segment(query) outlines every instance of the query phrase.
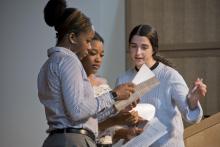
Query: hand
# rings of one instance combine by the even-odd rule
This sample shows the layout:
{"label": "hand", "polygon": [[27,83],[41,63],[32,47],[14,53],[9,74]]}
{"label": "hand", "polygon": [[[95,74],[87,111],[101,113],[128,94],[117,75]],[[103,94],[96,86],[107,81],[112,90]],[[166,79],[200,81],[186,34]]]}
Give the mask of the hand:
{"label": "hand", "polygon": [[199,78],[195,81],[194,88],[189,92],[188,97],[188,103],[191,110],[192,108],[192,110],[196,108],[198,104],[198,102],[200,98],[205,96],[207,92],[207,86],[203,83],[202,79],[199,79]]}
{"label": "hand", "polygon": [[118,115],[114,116],[112,120],[113,120],[115,125],[122,125],[133,126],[138,125],[140,122],[144,121],[142,120],[144,119],[139,116],[137,111],[132,111],[130,112],[128,111],[123,110],[119,112]]}
{"label": "hand", "polygon": [[133,138],[134,137],[142,133],[143,131],[143,129],[135,127],[131,128],[123,128],[115,131],[115,135],[113,137],[114,142],[119,140],[120,139],[125,139],[126,142]]}
{"label": "hand", "polygon": [[143,119],[139,116],[137,111],[131,111],[130,114],[130,116],[125,120],[128,126],[132,126],[136,125],[139,121],[140,120],[141,120]]}
{"label": "hand", "polygon": [[132,124],[136,122],[137,122],[137,116],[138,118],[137,114],[131,113],[127,111],[120,111],[116,116],[112,117],[112,121],[114,122],[114,125],[125,125]]}
{"label": "hand", "polygon": [[123,118],[122,122],[122,126],[123,125],[133,126],[137,124],[141,118],[141,116],[140,118],[137,111],[125,112],[127,111],[121,111],[118,115],[118,117]]}
{"label": "hand", "polygon": [[140,102],[140,98],[137,98],[137,100],[133,102],[133,103],[129,105],[123,110],[122,109],[122,113],[124,111],[126,112],[131,111],[135,106],[136,108],[136,105]]}
{"label": "hand", "polygon": [[124,83],[126,84],[122,84],[118,86],[114,89],[112,91],[116,92],[117,96],[116,100],[125,100],[129,98],[132,93],[134,93],[134,86],[136,86],[132,83]]}

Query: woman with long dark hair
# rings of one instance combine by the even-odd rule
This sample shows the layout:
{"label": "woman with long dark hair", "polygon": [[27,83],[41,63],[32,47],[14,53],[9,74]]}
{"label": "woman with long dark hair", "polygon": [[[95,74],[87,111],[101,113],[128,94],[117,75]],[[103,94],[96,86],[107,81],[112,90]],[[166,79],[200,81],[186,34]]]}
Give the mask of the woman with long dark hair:
{"label": "woman with long dark hair", "polygon": [[130,34],[129,39],[129,51],[131,59],[134,64],[134,67],[130,69],[125,73],[118,78],[116,85],[124,83],[132,80],[136,74],[143,64],[146,64],[152,71],[160,82],[160,85],[145,95],[140,99],[141,103],[149,103],[155,106],[156,110],[156,114],[155,115],[167,128],[168,133],[161,137],[161,138],[151,145],[151,147],[184,147],[183,134],[184,129],[182,121],[182,118],[188,122],[192,123],[196,123],[200,121],[203,115],[203,111],[199,102],[199,98],[204,97],[207,91],[206,86],[200,78],[195,81],[195,88],[190,92],[182,76],[173,68],[169,61],[162,57],[158,56],[159,49],[158,44],[158,37],[157,32],[152,26],[148,25],[139,25],[134,27]]}

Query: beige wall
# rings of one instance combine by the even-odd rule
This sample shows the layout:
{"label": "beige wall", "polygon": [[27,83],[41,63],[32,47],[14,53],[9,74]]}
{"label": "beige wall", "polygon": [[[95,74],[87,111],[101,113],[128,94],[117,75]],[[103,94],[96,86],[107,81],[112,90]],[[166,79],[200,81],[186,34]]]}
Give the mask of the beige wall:
{"label": "beige wall", "polygon": [[[180,72],[190,87],[195,79],[198,77],[203,78],[205,83],[208,85],[208,92],[206,97],[201,100],[205,115],[211,115],[220,111],[220,39],[220,18],[219,20],[220,12],[220,0],[153,0],[140,0],[136,1],[132,0],[126,0],[126,32],[128,33],[136,24],[145,24],[145,23],[153,25],[157,30],[159,34],[159,43],[161,55],[168,58],[176,65],[176,69]],[[131,64],[127,53],[126,63],[126,68],[130,68]],[[128,34],[126,34],[126,35],[128,39]]]}

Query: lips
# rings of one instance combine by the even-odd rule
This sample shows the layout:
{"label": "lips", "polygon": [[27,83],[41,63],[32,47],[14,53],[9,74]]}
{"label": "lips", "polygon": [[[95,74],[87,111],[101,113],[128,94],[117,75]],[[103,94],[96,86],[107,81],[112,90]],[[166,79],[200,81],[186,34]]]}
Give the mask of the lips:
{"label": "lips", "polygon": [[99,64],[93,64],[92,67],[97,70],[101,67],[100,66]]}
{"label": "lips", "polygon": [[141,60],[145,60],[143,58],[139,57],[135,57],[135,60],[140,61]]}

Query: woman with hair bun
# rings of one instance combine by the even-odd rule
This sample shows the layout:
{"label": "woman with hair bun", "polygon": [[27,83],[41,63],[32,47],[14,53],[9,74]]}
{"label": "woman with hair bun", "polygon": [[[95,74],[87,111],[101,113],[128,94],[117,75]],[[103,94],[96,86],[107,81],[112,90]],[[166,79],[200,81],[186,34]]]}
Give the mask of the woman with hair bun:
{"label": "woman with hair bun", "polygon": [[47,60],[41,68],[38,77],[38,95],[41,102],[45,108],[46,117],[49,128],[47,131],[49,135],[46,139],[43,144],[44,147],[68,147],[72,146],[89,147],[95,147],[96,145],[95,141],[98,131],[97,115],[104,111],[109,110],[113,115],[116,111],[113,106],[115,101],[129,98],[130,93],[134,92],[134,85],[129,83],[124,84],[117,87],[111,91],[94,98],[93,89],[88,79],[80,60],[86,56],[91,48],[91,44],[90,43],[94,35],[94,31],[90,19],[80,11],[75,8],[66,8],[66,0],[50,0],[44,8],[44,17],[47,24],[55,29],[57,38],[56,46],[47,50],[48,58]]}

